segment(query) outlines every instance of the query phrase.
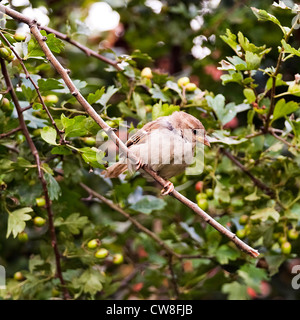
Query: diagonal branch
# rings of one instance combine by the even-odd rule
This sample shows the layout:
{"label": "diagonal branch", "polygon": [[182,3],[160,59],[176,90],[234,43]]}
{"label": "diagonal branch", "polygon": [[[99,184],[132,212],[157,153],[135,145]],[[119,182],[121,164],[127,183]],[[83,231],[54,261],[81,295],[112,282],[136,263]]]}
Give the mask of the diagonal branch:
{"label": "diagonal branch", "polygon": [[0,134],[0,139],[2,139],[10,136],[11,135],[12,135],[17,132],[21,130],[22,130],[21,126],[17,126],[19,127],[15,128],[8,132]]}
{"label": "diagonal branch", "polygon": [[38,176],[40,180],[42,185],[46,203],[46,208],[48,215],[48,219],[49,227],[51,238],[51,244],[53,248],[55,256],[56,268],[57,276],[61,283],[63,290],[64,298],[69,299],[70,297],[63,278],[62,273],[60,261],[60,254],[58,248],[55,230],[54,225],[53,213],[46,180],[45,180],[38,151],[36,147],[31,138],[22,113],[22,109],[20,105],[7,70],[4,60],[0,58],[1,69],[5,80],[5,82],[16,108],[20,125],[21,130],[22,130],[28,144],[33,155],[35,159],[38,171]]}
{"label": "diagonal branch", "polygon": [[[109,137],[119,148],[122,153],[128,157],[128,159],[134,163],[138,163],[138,159],[125,145],[114,132],[112,128],[105,123],[105,122],[86,100],[75,86],[70,78],[66,69],[58,61],[49,48],[40,32],[36,21],[33,21],[25,16],[7,7],[0,4],[0,10],[13,18],[23,22],[29,25],[31,33],[33,34],[47,58],[62,78],[69,90],[86,111],[102,129],[106,132]],[[259,255],[258,251],[254,249],[242,241],[237,236],[215,220],[193,202],[188,199],[175,190],[170,195],[178,200],[188,207],[214,228],[234,242],[238,248],[253,257],[257,257]],[[147,173],[163,187],[167,184],[167,181],[161,177],[147,165],[144,165],[140,168]]]}
{"label": "diagonal branch", "polygon": [[266,194],[267,194],[273,198],[274,198],[274,192],[271,188],[266,185],[261,181],[255,177],[252,173],[250,173],[244,165],[234,156],[228,151],[224,149],[220,149],[222,153],[226,156],[238,167],[252,180],[254,184],[262,190],[266,192]]}
{"label": "diagonal branch", "polygon": [[[57,133],[60,137],[60,143],[65,143],[65,141],[61,132],[58,128],[53,118],[46,105],[40,92],[39,88],[30,75],[24,63],[22,58],[19,55],[15,49],[6,38],[2,32],[0,30],[0,35],[3,40],[12,51],[15,55],[20,63],[24,71],[26,78],[30,80],[36,91],[40,101],[51,122]],[[26,110],[22,109],[22,113]]]}
{"label": "diagonal branch", "polygon": [[118,63],[120,62],[112,60],[102,55],[76,41],[72,39],[67,35],[57,31],[56,30],[46,26],[39,26],[39,28],[47,32],[48,33],[52,33],[62,40],[63,40],[71,44],[76,47],[82,51],[88,56],[92,56],[108,64],[113,66],[118,71],[123,70],[119,67]]}

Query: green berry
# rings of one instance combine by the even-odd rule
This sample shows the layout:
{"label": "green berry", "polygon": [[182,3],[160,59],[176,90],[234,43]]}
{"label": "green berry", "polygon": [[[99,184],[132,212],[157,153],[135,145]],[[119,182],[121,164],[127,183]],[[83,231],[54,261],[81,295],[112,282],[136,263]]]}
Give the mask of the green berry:
{"label": "green berry", "polygon": [[107,249],[103,248],[102,248],[98,250],[97,250],[95,254],[95,257],[99,259],[102,259],[108,256],[109,253]]}
{"label": "green berry", "polygon": [[200,199],[207,199],[207,197],[208,197],[206,193],[198,193],[196,196],[196,200],[198,201]]}
{"label": "green berry", "polygon": [[241,239],[245,238],[247,232],[246,229],[239,229],[236,233],[237,237]]}
{"label": "green berry", "polygon": [[289,229],[287,235],[290,240],[294,240],[298,239],[299,235],[299,232],[298,231],[294,229],[290,229],[290,231]]}
{"label": "green berry", "polygon": [[185,87],[186,87],[186,91],[190,92],[194,92],[197,88],[196,84],[192,83],[188,83]]}
{"label": "green berry", "polygon": [[18,42],[25,41],[26,37],[26,35],[21,33],[15,33],[13,37],[14,37],[14,39]]}
{"label": "green berry", "polygon": [[58,102],[58,100],[59,100],[57,96],[53,94],[49,95],[48,94],[45,98],[44,96],[44,102],[49,103],[54,103],[54,104]]}
{"label": "green berry", "polygon": [[100,246],[100,241],[97,239],[93,239],[89,241],[87,245],[89,249],[95,249],[99,244]]}
{"label": "green berry", "polygon": [[0,57],[6,59],[11,55],[11,54],[7,48],[6,47],[4,48],[0,48]]}
{"label": "green berry", "polygon": [[22,232],[18,234],[18,240],[23,243],[27,242],[28,240],[28,234],[26,232]]}
{"label": "green berry", "polygon": [[182,77],[178,79],[177,83],[179,87],[183,87],[187,85],[189,82],[190,84],[190,79],[187,77]]}
{"label": "green berry", "polygon": [[24,280],[24,276],[23,276],[22,272],[19,271],[14,274],[14,279],[18,281],[20,281]]}
{"label": "green berry", "polygon": [[206,192],[208,199],[212,199],[214,195],[214,193],[213,189],[209,188],[205,190],[207,191]]}
{"label": "green berry", "polygon": [[39,216],[36,216],[33,221],[34,225],[38,227],[41,227],[45,225],[46,221],[45,219]]}
{"label": "green berry", "polygon": [[239,220],[239,222],[241,225],[245,225],[248,221],[248,217],[249,219],[248,215],[242,215]]}
{"label": "green berry", "polygon": [[291,249],[292,249],[290,242],[286,241],[287,242],[283,242],[281,245],[281,249],[282,253],[287,255],[291,253]]}
{"label": "green berry", "polygon": [[141,72],[141,76],[148,79],[152,79],[152,77],[153,77],[151,68],[148,67],[144,68]]}
{"label": "green berry", "polygon": [[119,264],[123,263],[124,259],[122,254],[118,253],[116,254],[114,254],[113,259],[113,263],[115,264]]}
{"label": "green berry", "polygon": [[37,198],[35,199],[36,201],[37,206],[42,207],[44,207],[46,204],[45,198],[43,197],[39,197],[41,198]]}
{"label": "green berry", "polygon": [[89,146],[95,146],[96,142],[96,139],[93,137],[87,137],[83,138],[84,143]]}
{"label": "green berry", "polygon": [[206,199],[202,198],[201,198],[197,200],[197,203],[200,208],[205,211],[208,209],[208,203]]}

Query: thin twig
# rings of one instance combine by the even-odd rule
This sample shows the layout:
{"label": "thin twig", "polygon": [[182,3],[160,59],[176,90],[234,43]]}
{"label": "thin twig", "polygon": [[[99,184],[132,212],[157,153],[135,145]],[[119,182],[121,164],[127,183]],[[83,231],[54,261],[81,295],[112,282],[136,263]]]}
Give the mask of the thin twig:
{"label": "thin twig", "polygon": [[46,26],[39,26],[39,28],[47,32],[48,33],[52,33],[56,35],[59,38],[71,44],[76,47],[82,51],[88,56],[92,56],[108,64],[113,66],[116,70],[120,71],[123,70],[119,67],[118,63],[120,62],[112,60],[106,57],[87,47],[72,39],[67,35],[57,31],[57,30],[51,28]]}
{"label": "thin twig", "polygon": [[175,274],[172,262],[172,258],[174,258],[170,255],[169,254],[168,263],[171,276],[172,283],[174,288],[175,298],[177,300],[179,299],[179,295],[180,295],[179,291],[179,287],[178,286],[176,274]]}
{"label": "thin twig", "polygon": [[[272,75],[272,85],[270,97],[271,97],[270,105],[268,113],[266,119],[264,129],[265,132],[267,132],[270,124],[271,117],[273,114],[275,106],[276,91],[276,87],[277,75],[278,75],[281,64],[283,61],[284,50],[284,46],[282,44],[278,58],[274,73]],[[296,18],[294,23],[287,34],[286,34],[284,39],[287,43],[293,31],[294,30],[298,23],[298,18],[297,20]]]}
{"label": "thin twig", "polygon": [[[31,32],[34,36],[45,54],[46,58],[50,61],[53,66],[60,75],[71,93],[83,107],[86,111],[105,132],[109,137],[119,148],[123,155],[127,156],[130,161],[137,164],[139,159],[131,152],[115,133],[113,129],[109,126],[106,123],[92,107],[82,95],[71,80],[66,69],[58,61],[49,48],[44,38],[41,34],[37,25],[36,21],[33,21],[22,14],[5,6],[0,4],[0,10],[15,19],[23,22],[29,25]],[[257,257],[259,255],[258,251],[254,249],[242,241],[237,236],[215,220],[194,203],[179,193],[178,191],[174,190],[170,195],[178,200],[188,207],[214,228],[234,242],[238,248],[253,257]],[[139,168],[147,173],[163,187],[167,184],[167,181],[161,177],[147,165],[144,165]]]}
{"label": "thin twig", "polygon": [[22,113],[22,109],[14,89],[4,61],[1,57],[0,60],[2,73],[4,77],[7,88],[10,88],[9,92],[14,103],[18,114],[19,123],[31,151],[35,159],[38,171],[38,176],[40,180],[42,185],[46,203],[46,208],[48,215],[48,219],[49,227],[51,238],[51,244],[53,248],[55,257],[56,267],[56,272],[62,286],[64,297],[65,299],[69,299],[70,297],[69,293],[65,285],[65,282],[63,278],[62,273],[60,261],[60,254],[58,248],[56,235],[54,226],[54,222],[53,213],[46,180],[45,180],[38,151],[36,147],[31,138]]}
{"label": "thin twig", "polygon": [[10,131],[9,132],[0,134],[0,139],[2,139],[10,136],[11,135],[12,135],[17,132],[21,130],[22,130],[21,126],[17,126],[19,127],[13,129]]}
{"label": "thin twig", "polygon": [[166,251],[170,254],[178,258],[180,258],[180,254],[179,254],[174,251],[167,245],[154,233],[145,227],[141,224],[129,214],[116,204],[102,195],[93,190],[83,183],[80,183],[80,186],[89,193],[89,195],[93,196],[93,197],[98,199],[102,202],[109,206],[109,207],[123,215],[124,217],[130,221],[141,231],[146,234],[150,237],[156,242]]}
{"label": "thin twig", "polygon": [[274,128],[269,128],[269,132],[273,135],[272,136],[286,145],[292,148],[296,148],[294,149],[299,150],[299,148],[295,145],[294,145],[286,140],[280,136],[277,135],[273,129]]}
{"label": "thin twig", "polygon": [[262,190],[267,194],[273,198],[274,198],[274,191],[260,180],[253,176],[253,174],[249,172],[245,166],[234,156],[228,151],[222,148],[219,150],[226,156],[238,167],[253,181],[254,185],[258,187]]}
{"label": "thin twig", "polygon": [[[22,58],[19,55],[15,49],[6,38],[0,30],[0,35],[6,44],[12,51],[18,60],[22,67],[24,71],[26,78],[30,80],[36,91],[40,101],[44,110],[47,114],[51,122],[51,123],[57,132],[57,133],[60,137],[60,142],[61,144],[65,143],[64,137],[63,136],[61,132],[58,128],[54,120],[45,103],[41,94],[38,86],[34,81],[30,75],[24,63]],[[24,108],[26,109],[22,109],[22,113],[26,110],[30,108],[28,107]]]}

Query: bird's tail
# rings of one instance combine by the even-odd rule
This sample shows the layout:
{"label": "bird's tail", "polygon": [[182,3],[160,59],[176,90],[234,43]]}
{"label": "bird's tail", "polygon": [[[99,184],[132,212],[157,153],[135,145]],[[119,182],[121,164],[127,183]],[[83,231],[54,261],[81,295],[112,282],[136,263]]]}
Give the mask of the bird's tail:
{"label": "bird's tail", "polygon": [[109,167],[104,171],[102,173],[105,177],[110,178],[115,178],[119,176],[122,173],[127,170],[127,164],[122,163],[118,162],[113,165]]}

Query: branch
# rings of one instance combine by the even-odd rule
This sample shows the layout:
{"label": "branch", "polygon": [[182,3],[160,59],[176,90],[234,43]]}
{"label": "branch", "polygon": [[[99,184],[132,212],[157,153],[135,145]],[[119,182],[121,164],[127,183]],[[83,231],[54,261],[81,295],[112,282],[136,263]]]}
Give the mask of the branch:
{"label": "branch", "polygon": [[274,198],[275,195],[273,190],[251,174],[243,164],[241,164],[239,160],[235,157],[228,151],[224,149],[220,149],[222,153],[226,156],[247,175],[248,175],[251,180],[252,180],[254,184],[262,190],[266,192],[266,194],[267,194],[273,198]]}
{"label": "branch", "polygon": [[47,32],[48,33],[52,33],[62,40],[63,40],[73,45],[82,51],[88,56],[92,56],[108,64],[113,66],[116,70],[121,71],[122,67],[121,69],[118,64],[120,62],[112,60],[102,55],[89,48],[70,38],[68,35],[64,34],[46,26],[38,26],[40,30],[41,29]]}
{"label": "branch", "polygon": [[48,215],[48,219],[49,227],[51,238],[51,242],[54,252],[55,256],[56,268],[57,275],[60,281],[62,286],[65,300],[70,298],[70,297],[63,278],[62,273],[60,261],[60,254],[58,249],[57,242],[54,225],[52,208],[48,190],[47,183],[44,177],[43,171],[41,167],[41,163],[38,152],[31,138],[22,113],[22,109],[20,105],[7,70],[4,60],[0,58],[1,69],[3,74],[6,85],[9,90],[11,96],[16,108],[18,115],[19,123],[28,144],[33,155],[34,156],[38,171],[38,176],[42,184],[44,194],[46,203],[46,208]]}
{"label": "branch", "polygon": [[154,233],[145,227],[141,224],[129,214],[120,207],[114,203],[110,200],[93,190],[83,183],[80,183],[80,186],[92,196],[95,198],[99,199],[100,201],[104,203],[112,209],[120,213],[141,231],[148,235],[150,237],[161,246],[164,250],[168,252],[168,254],[174,256],[178,258],[181,258],[180,254],[179,254],[175,252],[167,245]]}
{"label": "branch", "polygon": [[23,129],[21,127],[20,125],[19,127],[15,128],[10,131],[9,132],[0,134],[0,139],[2,139],[14,134],[15,133]]}
{"label": "branch", "polygon": [[[33,80],[28,71],[24,63],[23,64],[23,60],[19,55],[15,49],[6,38],[2,32],[0,30],[0,36],[1,36],[3,40],[16,56],[24,71],[26,78],[30,80],[36,91],[40,101],[42,105],[57,133],[60,137],[60,143],[65,143],[64,137],[63,136],[61,132],[58,128],[52,116],[44,102],[38,86],[37,85]],[[23,112],[31,107],[31,105],[21,110]]]}
{"label": "branch", "polygon": [[296,148],[294,149],[299,150],[299,148],[295,145],[294,145],[286,140],[280,136],[279,136],[276,134],[274,129],[273,128],[269,128],[269,131],[273,136],[275,138],[288,146],[292,148]]}
{"label": "branch", "polygon": [[[0,10],[13,18],[23,22],[29,25],[31,33],[33,34],[47,58],[59,74],[72,94],[83,107],[91,118],[92,117],[97,124],[104,130],[109,137],[119,148],[123,155],[127,156],[130,161],[137,164],[139,159],[130,151],[114,132],[112,128],[105,123],[105,122],[86,100],[75,86],[70,78],[66,69],[58,61],[49,48],[40,32],[36,22],[13,10],[0,4]],[[194,203],[175,190],[170,195],[178,200],[188,207],[213,227],[234,242],[240,250],[244,251],[253,257],[257,257],[259,255],[258,251],[252,248],[242,241],[233,233],[227,229],[211,217]],[[161,177],[147,165],[144,165],[140,167],[163,187],[167,184],[167,181]]]}
{"label": "branch", "polygon": [[[275,70],[273,74],[272,75],[272,79],[271,98],[269,111],[267,115],[265,124],[264,129],[265,132],[268,132],[268,130],[270,123],[271,117],[273,114],[275,106],[275,101],[276,95],[275,97],[276,89],[276,84],[277,76],[279,72],[279,69],[283,60],[284,51],[284,47],[282,46],[279,54]],[[287,42],[292,34],[293,31],[298,24],[298,19],[295,19],[295,21],[289,31],[285,36],[284,40]]]}

